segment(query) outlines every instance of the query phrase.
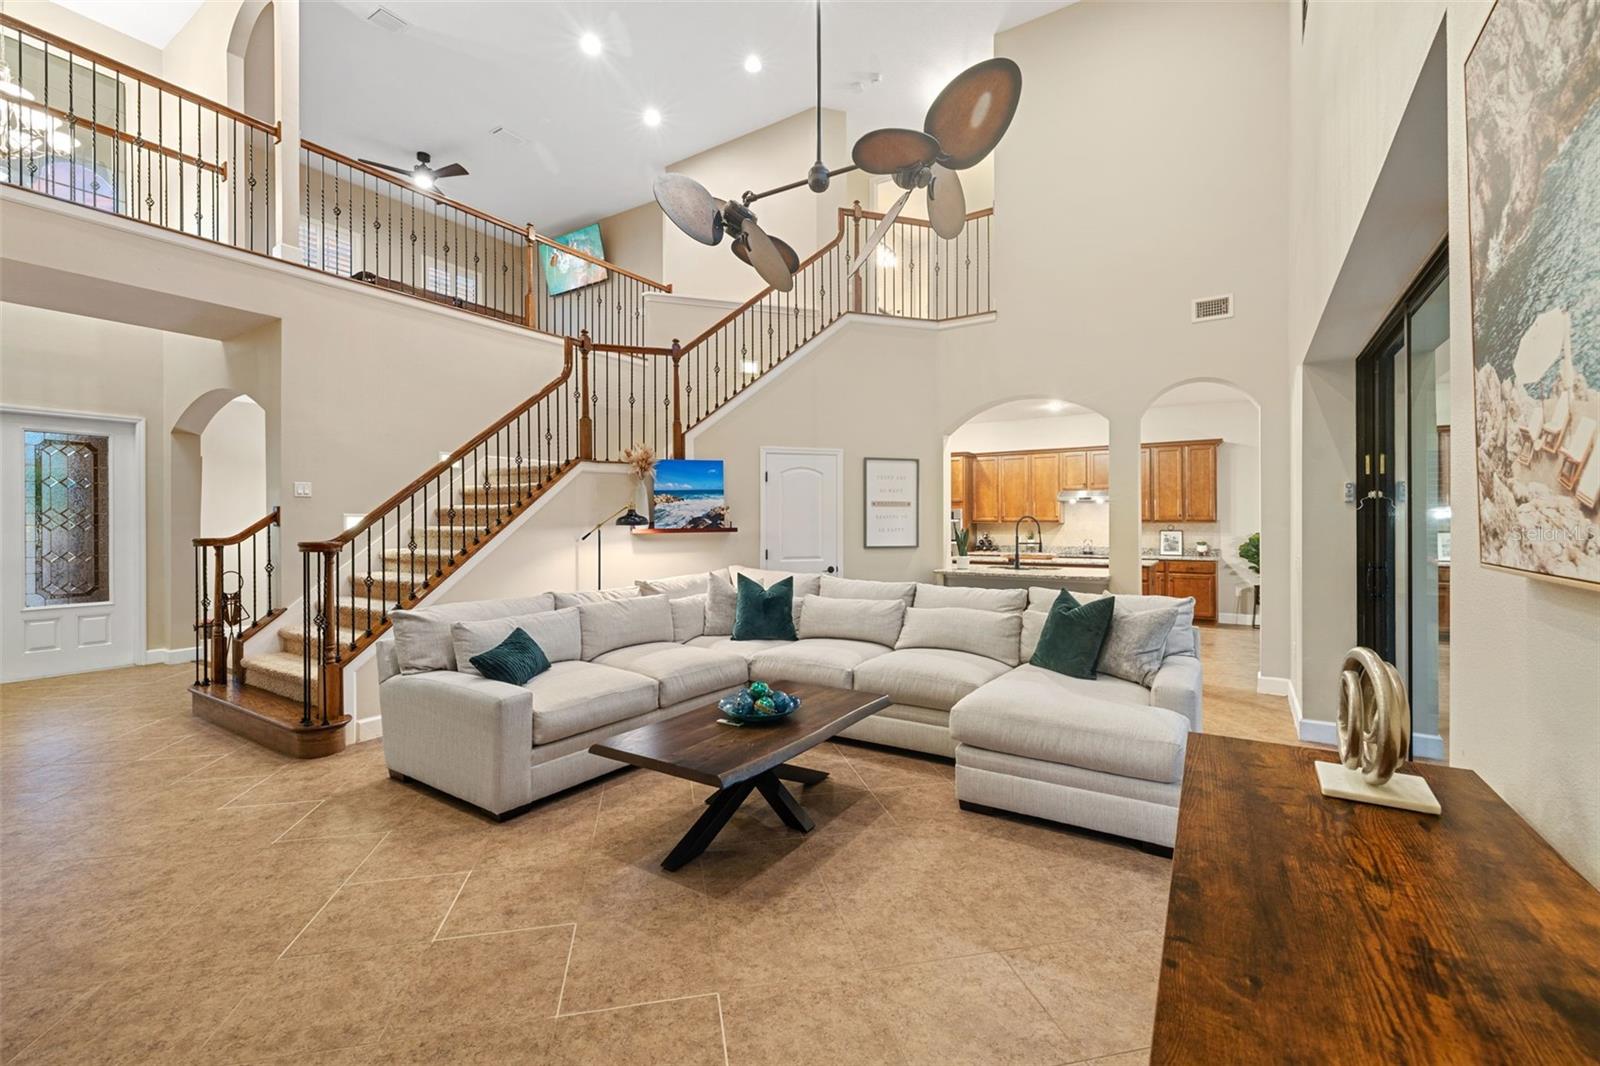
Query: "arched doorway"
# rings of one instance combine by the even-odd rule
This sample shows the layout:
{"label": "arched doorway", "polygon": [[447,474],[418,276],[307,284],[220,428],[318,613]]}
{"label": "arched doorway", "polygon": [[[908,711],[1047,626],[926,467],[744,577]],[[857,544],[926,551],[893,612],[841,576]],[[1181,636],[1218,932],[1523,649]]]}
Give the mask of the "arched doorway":
{"label": "arched doorway", "polygon": [[275,19],[274,6],[265,0],[248,0],[240,6],[233,25],[228,46],[230,105],[253,117],[269,123],[276,121],[276,76]]}
{"label": "arched doorway", "polygon": [[1110,581],[1109,421],[1097,412],[1062,398],[1031,398],[1002,402],[973,415],[947,437],[948,475],[952,537],[959,528],[969,532],[970,567],[1014,565],[1020,552],[1023,567],[1071,566],[1069,587],[1085,591],[1105,591]]}

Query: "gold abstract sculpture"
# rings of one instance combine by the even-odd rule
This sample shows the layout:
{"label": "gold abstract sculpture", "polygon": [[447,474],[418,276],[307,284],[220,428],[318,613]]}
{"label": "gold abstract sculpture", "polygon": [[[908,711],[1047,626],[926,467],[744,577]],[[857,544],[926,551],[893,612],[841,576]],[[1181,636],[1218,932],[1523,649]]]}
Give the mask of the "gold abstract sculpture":
{"label": "gold abstract sculpture", "polygon": [[1342,669],[1338,729],[1340,756],[1344,767],[1359,771],[1367,784],[1377,786],[1385,785],[1395,772],[1408,761],[1411,721],[1409,704],[1404,684],[1395,667],[1369,648],[1357,646],[1348,652]]}
{"label": "gold abstract sculpture", "polygon": [[1432,814],[1440,813],[1439,805],[1426,781],[1418,775],[1397,773],[1410,757],[1411,716],[1405,685],[1396,668],[1370,648],[1356,646],[1347,653],[1342,669],[1338,729],[1340,763],[1322,762],[1315,763],[1323,795]]}

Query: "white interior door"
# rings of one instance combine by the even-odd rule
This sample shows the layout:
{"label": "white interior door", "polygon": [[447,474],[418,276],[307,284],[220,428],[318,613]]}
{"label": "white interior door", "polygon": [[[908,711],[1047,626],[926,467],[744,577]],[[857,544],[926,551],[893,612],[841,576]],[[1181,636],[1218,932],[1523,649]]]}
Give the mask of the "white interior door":
{"label": "white interior door", "polygon": [[762,448],[763,484],[761,516],[762,566],[767,569],[838,574],[842,569],[842,450]]}
{"label": "white interior door", "polygon": [[6,681],[79,672],[142,662],[144,655],[143,463],[141,426],[134,421],[7,410],[0,414],[0,509],[7,517],[0,527],[0,598],[4,618],[0,628],[0,674]]}

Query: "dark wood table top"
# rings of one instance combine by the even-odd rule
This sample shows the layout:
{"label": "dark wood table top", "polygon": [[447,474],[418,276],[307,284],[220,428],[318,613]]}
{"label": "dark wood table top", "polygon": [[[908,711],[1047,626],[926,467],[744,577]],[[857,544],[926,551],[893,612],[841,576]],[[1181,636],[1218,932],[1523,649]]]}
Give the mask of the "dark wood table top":
{"label": "dark wood table top", "polygon": [[1322,797],[1312,762],[1336,760],[1333,752],[1200,734],[1189,737],[1152,1049],[1152,1063],[1570,1063],[1600,1061],[1600,895],[1472,771],[1429,765],[1406,766],[1427,780],[1444,808],[1433,816]]}
{"label": "dark wood table top", "polygon": [[716,701],[668,719],[613,736],[590,747],[591,753],[723,789],[778,766],[835,735],[843,729],[889,705],[889,696],[803,683],[775,682],[768,683],[801,699],[801,707],[783,721],[768,724],[735,726],[721,724]]}

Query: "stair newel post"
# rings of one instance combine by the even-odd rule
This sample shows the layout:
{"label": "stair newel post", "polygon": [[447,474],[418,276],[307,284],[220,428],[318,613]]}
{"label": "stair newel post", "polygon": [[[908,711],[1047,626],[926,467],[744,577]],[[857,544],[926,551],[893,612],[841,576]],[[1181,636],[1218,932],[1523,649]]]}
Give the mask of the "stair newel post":
{"label": "stair newel post", "polygon": [[590,388],[590,354],[592,347],[590,336],[587,330],[580,330],[579,340],[580,358],[580,413],[578,430],[579,434],[579,459],[587,461],[594,458],[594,448],[593,421]]}
{"label": "stair newel post", "polygon": [[524,253],[524,322],[528,329],[538,329],[536,261],[537,235],[534,225],[529,223],[526,229],[526,239]]}
{"label": "stair newel post", "polygon": [[[854,200],[850,210],[852,230],[850,258],[858,254],[862,244],[862,206],[859,200]],[[855,312],[860,312],[863,308],[864,285],[861,271],[857,271],[851,279],[851,296],[850,309]]]}
{"label": "stair newel post", "polygon": [[671,345],[672,395],[673,420],[672,425],[672,454],[674,458],[685,458],[685,439],[682,415],[682,403],[680,366],[683,353],[678,338],[674,338]]}
{"label": "stair newel post", "polygon": [[215,545],[215,568],[211,614],[212,622],[211,636],[212,678],[215,683],[226,683],[228,679],[227,628],[223,612],[224,568],[224,545]]}
{"label": "stair newel post", "polygon": [[321,722],[326,726],[331,716],[342,714],[342,688],[341,649],[338,635],[337,582],[338,544],[329,544],[322,548],[322,587],[321,608],[324,630],[328,636],[323,643],[323,661],[319,679],[321,690]]}

